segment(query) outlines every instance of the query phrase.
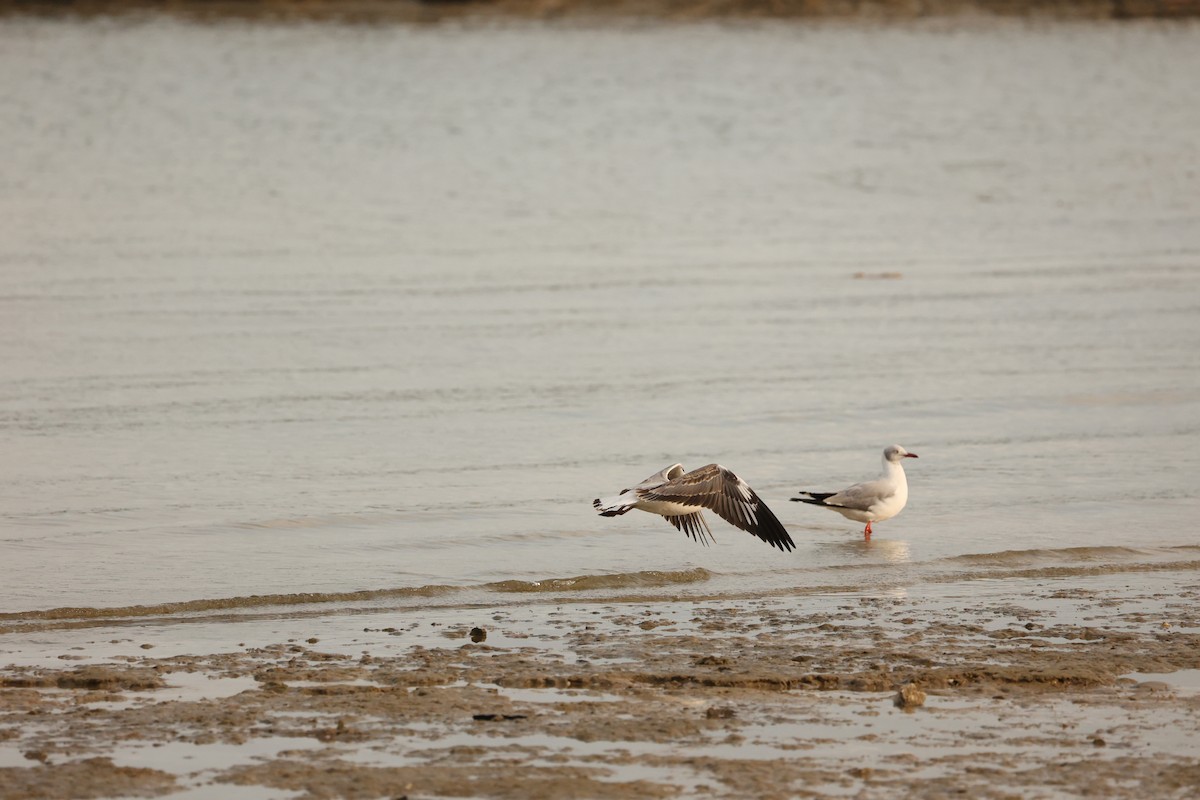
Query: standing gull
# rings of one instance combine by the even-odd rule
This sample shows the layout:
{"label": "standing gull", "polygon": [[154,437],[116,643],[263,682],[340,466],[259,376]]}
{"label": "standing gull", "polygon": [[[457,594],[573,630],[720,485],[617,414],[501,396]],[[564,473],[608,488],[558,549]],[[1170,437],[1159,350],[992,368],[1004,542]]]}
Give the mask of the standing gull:
{"label": "standing gull", "polygon": [[866,523],[864,538],[869,540],[872,532],[871,522],[887,520],[895,516],[905,507],[909,495],[905,472],[901,464],[901,459],[919,457],[899,445],[890,445],[882,452],[883,472],[880,477],[872,481],[855,484],[838,492],[827,493],[801,492],[802,496],[791,499],[795,502],[803,502],[829,508],[852,520]]}
{"label": "standing gull", "polygon": [[617,516],[635,508],[662,516],[677,529],[704,545],[715,540],[701,512],[705,508],[714,512],[736,527],[783,551],[791,551],[795,545],[788,533],[768,507],[742,479],[719,464],[713,464],[685,473],[682,464],[674,464],[653,475],[636,486],[622,490],[618,496],[596,499],[593,504],[603,517]]}

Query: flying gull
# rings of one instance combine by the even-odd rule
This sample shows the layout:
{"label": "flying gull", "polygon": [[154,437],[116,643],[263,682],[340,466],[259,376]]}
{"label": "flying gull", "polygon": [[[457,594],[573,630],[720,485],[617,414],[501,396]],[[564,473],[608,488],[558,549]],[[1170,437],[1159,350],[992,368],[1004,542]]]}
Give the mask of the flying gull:
{"label": "flying gull", "polygon": [[687,473],[681,464],[674,464],[651,476],[636,486],[622,490],[618,496],[596,499],[593,504],[603,517],[619,516],[633,509],[638,509],[662,516],[677,529],[704,545],[715,540],[701,512],[705,510],[713,511],[735,527],[748,532],[781,551],[791,551],[795,545],[788,533],[768,507],[744,481],[728,469],[718,464],[711,464]]}
{"label": "flying gull", "polygon": [[890,445],[882,452],[883,473],[875,480],[856,484],[837,492],[826,493],[802,492],[800,497],[790,498],[795,502],[803,502],[829,508],[852,520],[866,523],[864,538],[869,539],[872,532],[871,523],[889,519],[897,515],[905,506],[909,495],[905,472],[901,464],[901,459],[919,457],[899,445]]}

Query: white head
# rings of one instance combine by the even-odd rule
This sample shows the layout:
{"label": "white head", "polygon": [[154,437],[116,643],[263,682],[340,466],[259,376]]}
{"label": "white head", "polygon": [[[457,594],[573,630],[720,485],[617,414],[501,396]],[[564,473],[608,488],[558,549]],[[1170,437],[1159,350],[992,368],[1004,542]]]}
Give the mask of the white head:
{"label": "white head", "polygon": [[885,448],[883,452],[883,457],[885,461],[895,463],[899,462],[902,458],[918,458],[917,454],[909,452],[904,447],[894,444]]}

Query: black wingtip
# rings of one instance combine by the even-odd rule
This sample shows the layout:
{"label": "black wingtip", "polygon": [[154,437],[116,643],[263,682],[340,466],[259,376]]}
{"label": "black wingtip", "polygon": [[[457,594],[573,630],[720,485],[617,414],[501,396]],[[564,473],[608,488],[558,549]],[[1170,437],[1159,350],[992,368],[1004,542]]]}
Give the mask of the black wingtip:
{"label": "black wingtip", "polygon": [[782,552],[790,552],[795,549],[795,544],[788,533],[783,529],[781,537],[770,539],[763,539],[773,547],[778,549]]}
{"label": "black wingtip", "polygon": [[795,544],[786,529],[766,504],[755,496],[759,521],[759,529],[753,532],[757,537],[783,552],[789,552],[795,548]]}

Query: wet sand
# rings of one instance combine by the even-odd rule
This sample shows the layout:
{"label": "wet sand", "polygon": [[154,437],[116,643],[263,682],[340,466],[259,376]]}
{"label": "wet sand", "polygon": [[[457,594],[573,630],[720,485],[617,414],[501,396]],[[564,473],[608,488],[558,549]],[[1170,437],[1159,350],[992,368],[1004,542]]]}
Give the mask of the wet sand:
{"label": "wet sand", "polygon": [[225,622],[226,641],[206,652],[180,653],[189,625],[68,629],[46,621],[19,646],[20,657],[0,674],[0,798],[151,796],[268,798],[563,797],[1186,797],[1200,781],[1200,604],[1196,565],[1177,564],[1148,572],[944,583],[872,597],[843,594],[749,596],[677,601],[632,596],[586,600],[553,598],[502,606],[360,611],[281,619],[296,635],[269,643],[253,622]]}

